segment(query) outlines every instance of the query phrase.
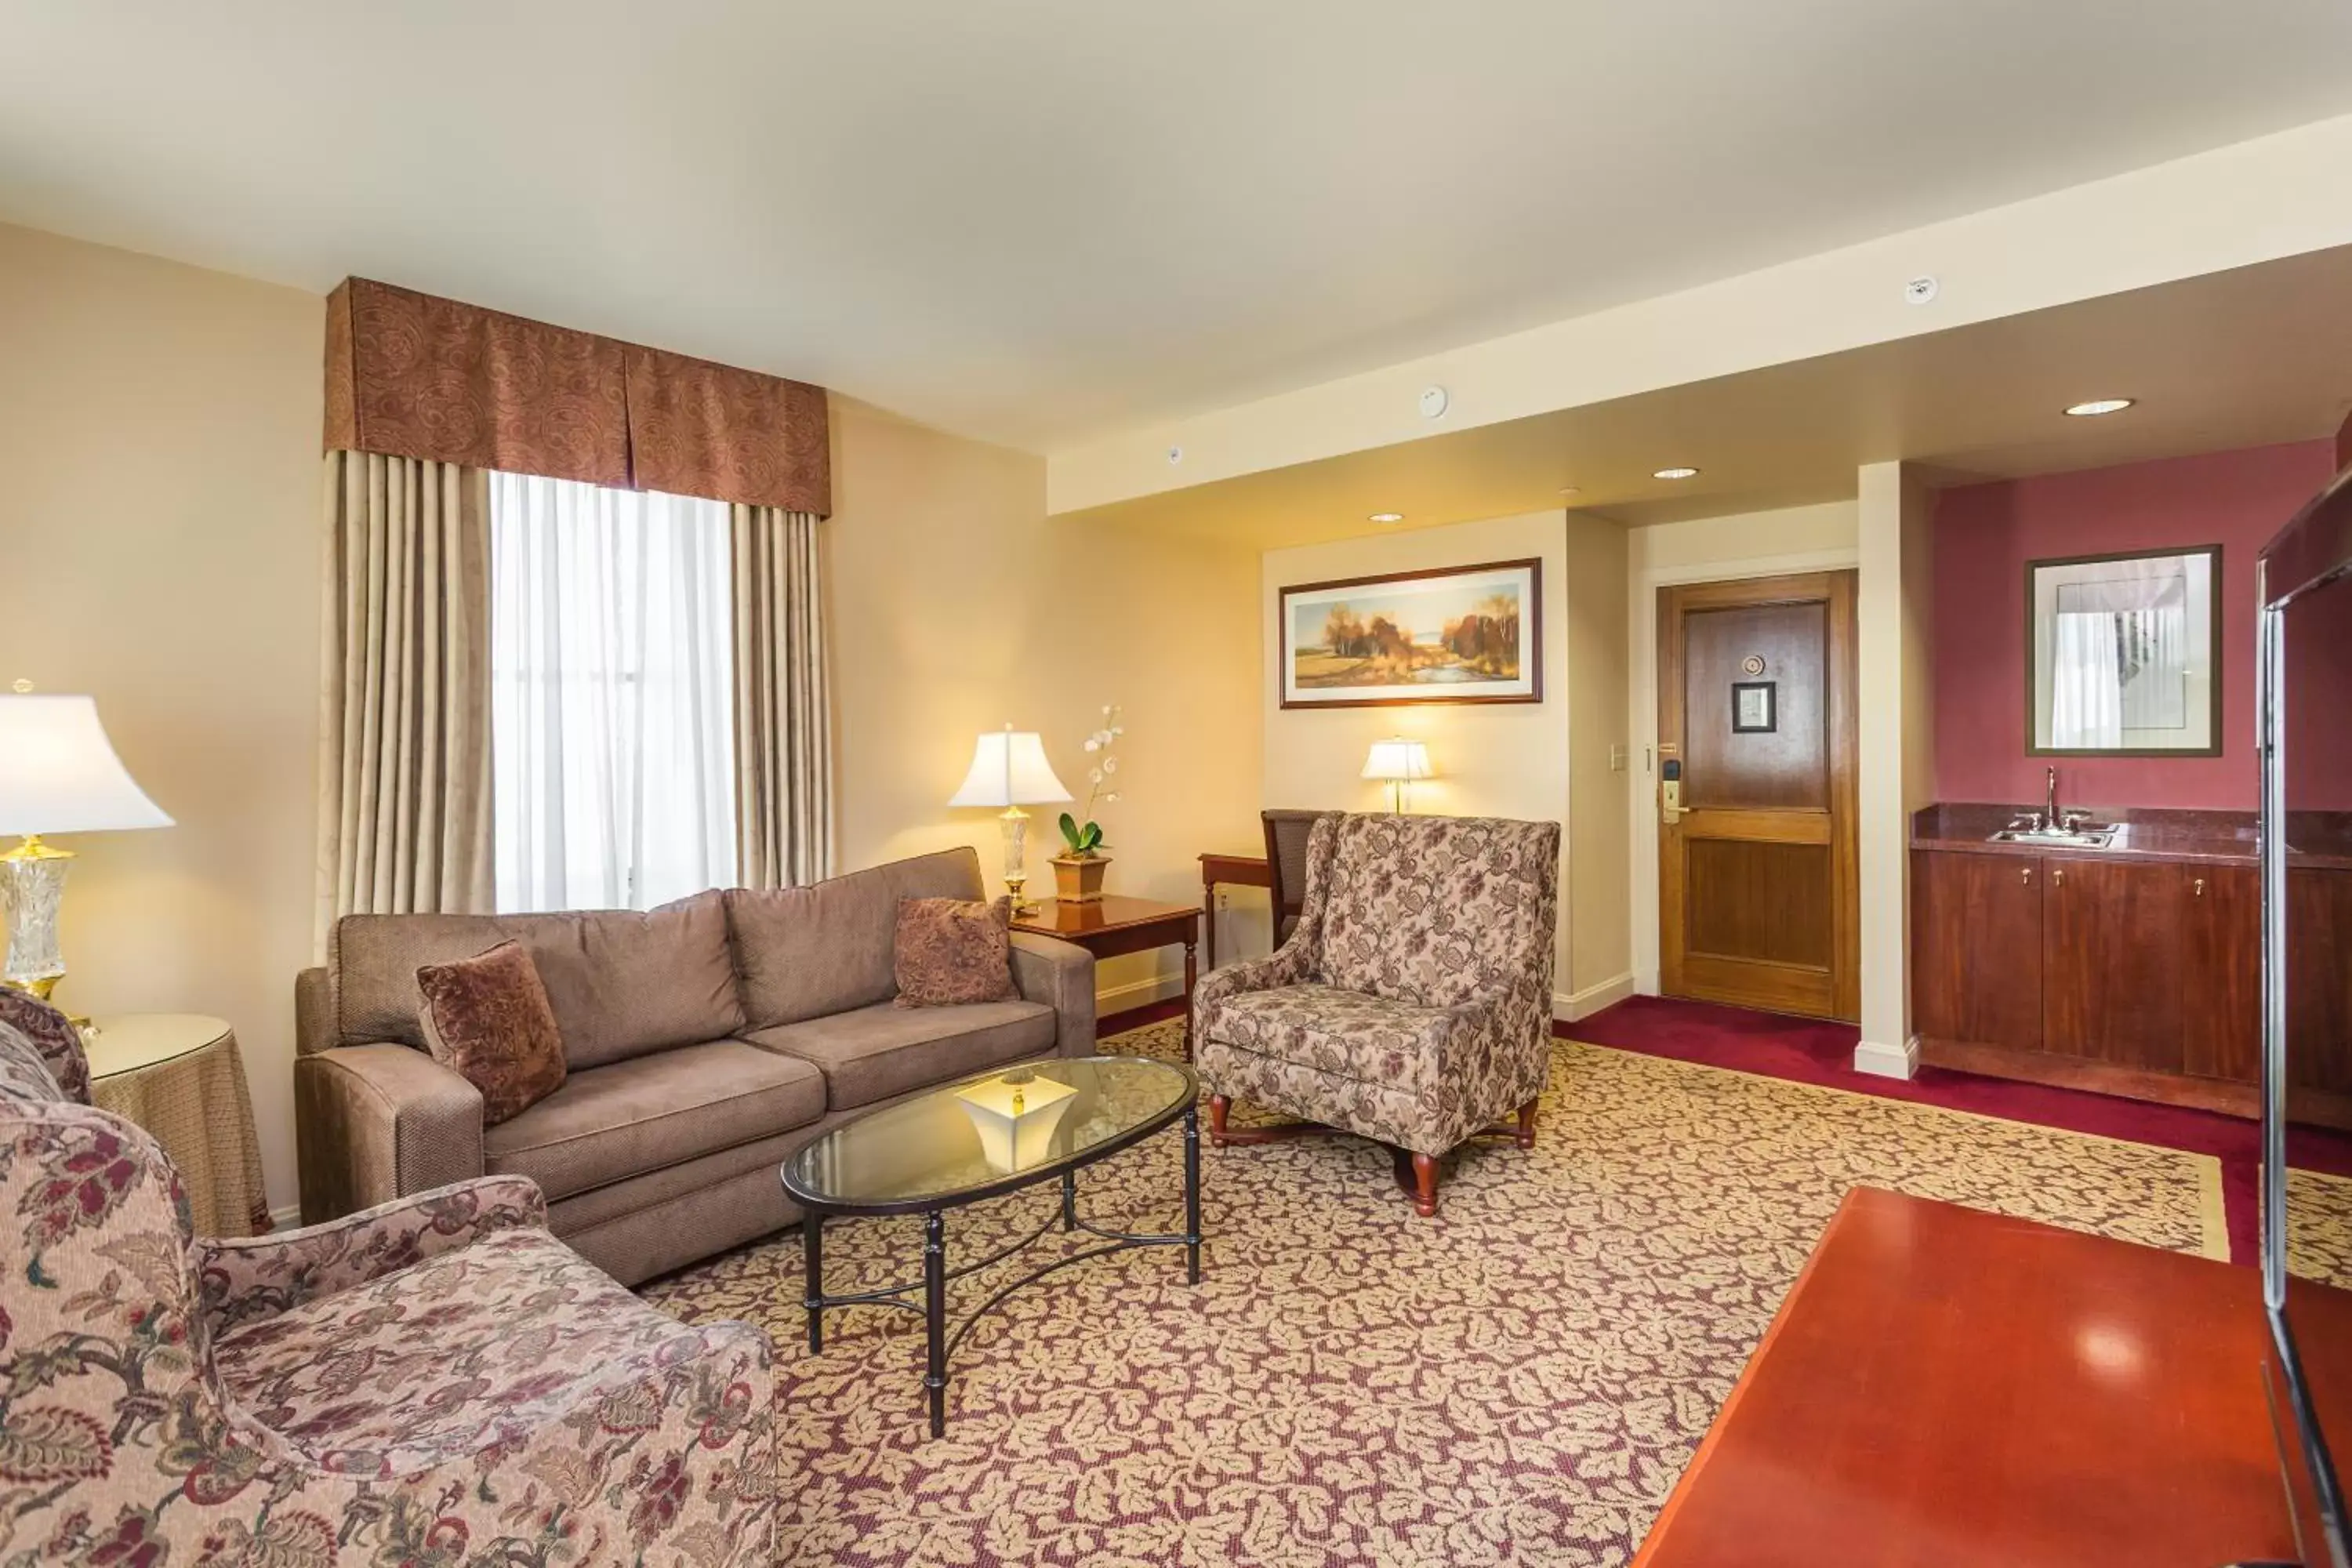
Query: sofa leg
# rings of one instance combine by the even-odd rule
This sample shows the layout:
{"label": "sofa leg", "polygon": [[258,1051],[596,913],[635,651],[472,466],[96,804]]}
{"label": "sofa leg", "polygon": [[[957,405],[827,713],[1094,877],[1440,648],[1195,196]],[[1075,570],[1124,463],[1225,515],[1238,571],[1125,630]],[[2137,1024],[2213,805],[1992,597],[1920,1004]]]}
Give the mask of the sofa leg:
{"label": "sofa leg", "polygon": [[1517,1146],[1524,1151],[1534,1146],[1538,1100],[1530,1100],[1517,1110],[1516,1139]]}
{"label": "sofa leg", "polygon": [[1213,1146],[1222,1148],[1228,1146],[1227,1129],[1227,1119],[1231,1102],[1230,1098],[1221,1094],[1213,1094],[1210,1100],[1211,1124],[1211,1141]]}
{"label": "sofa leg", "polygon": [[1416,1213],[1423,1217],[1433,1217],[1436,1213],[1436,1197],[1439,1176],[1439,1163],[1436,1156],[1415,1152],[1412,1156],[1412,1165],[1414,1181],[1412,1197]]}

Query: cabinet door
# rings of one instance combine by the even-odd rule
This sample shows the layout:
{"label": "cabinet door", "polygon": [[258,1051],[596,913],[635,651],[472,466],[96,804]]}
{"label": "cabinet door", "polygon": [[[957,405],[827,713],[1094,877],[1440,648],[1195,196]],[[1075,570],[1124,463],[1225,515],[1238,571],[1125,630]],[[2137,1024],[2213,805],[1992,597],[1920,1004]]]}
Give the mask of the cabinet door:
{"label": "cabinet door", "polygon": [[2330,1125],[2342,1125],[2340,1111],[2352,1108],[2352,872],[2334,868],[2291,868],[2287,877],[2287,1066],[2290,1089],[2302,1096],[2316,1092],[2331,1097],[2339,1113],[2326,1118]]}
{"label": "cabinet door", "polygon": [[2259,870],[2250,866],[2187,866],[2181,871],[2184,889],[2181,981],[2182,1067],[2191,1074],[2252,1083],[2259,1081],[2261,1045],[2260,944],[2261,889]]}
{"label": "cabinet door", "polygon": [[2183,868],[2178,865],[2053,858],[2045,859],[2045,1044],[2050,1051],[2149,1070],[2179,1072],[2183,1068],[2181,1004]]}
{"label": "cabinet door", "polygon": [[2041,861],[2015,856],[1923,850],[1913,853],[1913,963],[1914,1030],[1926,1039],[2040,1049],[2043,1037],[2043,899]]}

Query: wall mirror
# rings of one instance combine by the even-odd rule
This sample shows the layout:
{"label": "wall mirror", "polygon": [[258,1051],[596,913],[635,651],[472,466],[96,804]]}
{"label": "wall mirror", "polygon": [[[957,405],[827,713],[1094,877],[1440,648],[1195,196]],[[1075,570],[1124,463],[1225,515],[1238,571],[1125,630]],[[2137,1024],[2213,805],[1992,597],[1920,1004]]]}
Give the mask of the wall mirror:
{"label": "wall mirror", "polygon": [[2221,748],[2221,546],[2179,551],[2039,560],[2026,563],[2027,749],[2033,755],[2219,755]]}

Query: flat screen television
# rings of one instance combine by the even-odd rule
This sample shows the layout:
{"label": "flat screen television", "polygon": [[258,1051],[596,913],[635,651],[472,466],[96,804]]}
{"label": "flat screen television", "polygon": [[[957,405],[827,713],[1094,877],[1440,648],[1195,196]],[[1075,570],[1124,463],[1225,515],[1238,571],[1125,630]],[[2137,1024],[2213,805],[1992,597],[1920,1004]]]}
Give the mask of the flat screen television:
{"label": "flat screen television", "polygon": [[2306,1372],[2323,1348],[2305,1337],[2315,1331],[2307,1308],[2319,1280],[2352,1286],[2352,1179],[2316,1169],[2331,1162],[2301,1157],[2317,1147],[2319,1129],[2352,1126],[2352,1001],[2343,976],[2352,968],[2332,951],[2352,942],[2352,468],[2347,468],[2263,550],[2259,563],[2258,710],[2262,800],[2263,1068],[2262,1268],[2273,1351],[2267,1370],[2282,1470],[2305,1568],[2352,1568],[2352,1531],[2332,1447],[2352,1445],[2352,1432],[2326,1430]]}

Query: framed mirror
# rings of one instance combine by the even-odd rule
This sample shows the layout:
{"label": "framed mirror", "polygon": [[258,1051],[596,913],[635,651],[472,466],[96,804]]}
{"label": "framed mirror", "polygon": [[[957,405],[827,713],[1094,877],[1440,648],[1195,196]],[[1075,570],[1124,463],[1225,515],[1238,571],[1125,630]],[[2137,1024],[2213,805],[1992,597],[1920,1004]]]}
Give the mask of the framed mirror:
{"label": "framed mirror", "polygon": [[2160,552],[2099,555],[2031,561],[2025,568],[2027,751],[2036,756],[2216,756],[2221,752],[2221,546]]}

